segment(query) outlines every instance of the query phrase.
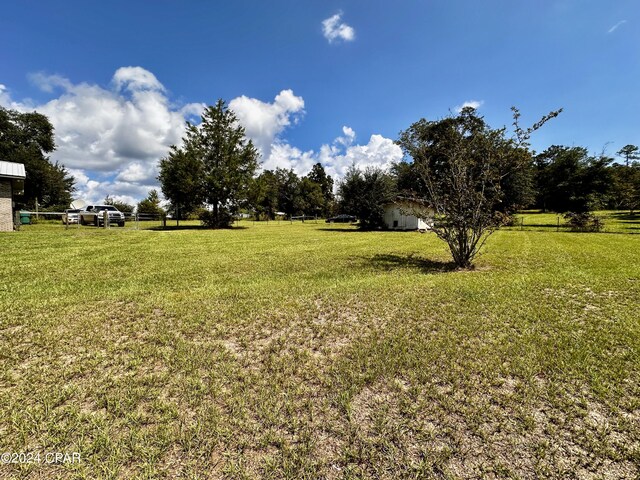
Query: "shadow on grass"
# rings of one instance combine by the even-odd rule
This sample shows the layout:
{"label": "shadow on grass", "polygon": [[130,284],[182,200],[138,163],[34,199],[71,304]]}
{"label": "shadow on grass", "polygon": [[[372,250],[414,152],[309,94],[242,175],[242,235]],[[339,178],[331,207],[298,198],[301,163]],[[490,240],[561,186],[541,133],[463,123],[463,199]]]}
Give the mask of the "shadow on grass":
{"label": "shadow on grass", "polygon": [[343,228],[335,227],[322,227],[324,228],[319,228],[317,229],[321,231],[336,232],[346,233],[359,232],[364,232],[364,230],[362,230],[355,228],[351,228],[347,227]]}
{"label": "shadow on grass", "polygon": [[413,255],[379,254],[370,257],[364,257],[373,267],[387,271],[399,269],[403,269],[418,270],[423,273],[444,273],[458,270],[454,262],[448,261],[433,260]]}
{"label": "shadow on grass", "polygon": [[244,230],[250,228],[245,226],[235,226],[227,228],[216,229],[204,226],[198,225],[191,225],[177,226],[167,226],[165,227],[161,226],[151,227],[147,230],[158,231],[167,231],[190,230],[210,231],[223,230]]}
{"label": "shadow on grass", "polygon": [[619,212],[611,214],[611,217],[613,217],[617,220],[621,220],[626,221],[633,223],[640,222],[640,213],[634,213],[633,215],[627,212]]}
{"label": "shadow on grass", "polygon": [[[528,224],[524,223],[524,229],[531,228],[542,228],[551,229],[549,228],[557,229],[559,225],[555,224]],[[510,226],[504,228],[515,229],[522,229],[522,225],[512,225]],[[562,223],[561,222],[560,227],[561,228],[565,227],[566,226]]]}
{"label": "shadow on grass", "polygon": [[321,231],[338,232],[343,232],[341,233],[350,232],[357,232],[361,233],[374,232],[397,233],[411,233],[415,234],[417,231],[414,229],[402,230],[380,229],[360,229],[356,227],[352,228],[346,227],[342,228],[336,227],[324,227],[317,229]]}

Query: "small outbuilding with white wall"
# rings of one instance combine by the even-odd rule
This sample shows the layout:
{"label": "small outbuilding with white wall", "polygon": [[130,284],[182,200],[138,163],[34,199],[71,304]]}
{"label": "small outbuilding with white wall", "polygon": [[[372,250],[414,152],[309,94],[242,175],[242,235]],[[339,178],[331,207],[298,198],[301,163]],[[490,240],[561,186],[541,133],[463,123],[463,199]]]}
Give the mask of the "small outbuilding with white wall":
{"label": "small outbuilding with white wall", "polygon": [[24,164],[19,163],[0,161],[0,231],[14,231],[14,217],[15,202],[14,197],[23,193],[24,187],[24,183],[26,176]]}
{"label": "small outbuilding with white wall", "polygon": [[431,210],[425,207],[424,203],[413,199],[398,197],[395,201],[389,203],[384,206],[384,222],[387,229],[392,230],[418,230],[423,232],[431,229],[432,225],[431,214]]}

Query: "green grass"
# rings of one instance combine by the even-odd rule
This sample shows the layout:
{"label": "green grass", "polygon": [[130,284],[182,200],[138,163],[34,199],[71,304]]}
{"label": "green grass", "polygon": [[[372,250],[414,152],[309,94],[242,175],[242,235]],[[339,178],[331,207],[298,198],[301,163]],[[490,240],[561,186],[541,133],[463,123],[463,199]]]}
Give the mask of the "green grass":
{"label": "green grass", "polygon": [[[0,452],[81,452],[81,463],[53,465],[0,465],[0,478],[590,478],[636,478],[640,473],[640,260],[638,235],[578,234],[543,229],[507,229],[493,234],[473,271],[452,271],[446,247],[432,234],[356,232],[349,226],[244,222],[241,228],[220,231],[69,228],[51,224],[27,226],[17,233],[0,234]],[[611,227],[621,230],[640,225],[612,217]]]}
{"label": "green grass", "polygon": [[[568,231],[569,229],[562,214],[550,213],[543,213],[534,210],[522,212],[516,216],[517,225],[508,228],[514,230],[549,231]],[[629,211],[595,211],[595,215],[599,217],[603,223],[603,233],[609,233],[640,234],[640,214],[631,215]]]}

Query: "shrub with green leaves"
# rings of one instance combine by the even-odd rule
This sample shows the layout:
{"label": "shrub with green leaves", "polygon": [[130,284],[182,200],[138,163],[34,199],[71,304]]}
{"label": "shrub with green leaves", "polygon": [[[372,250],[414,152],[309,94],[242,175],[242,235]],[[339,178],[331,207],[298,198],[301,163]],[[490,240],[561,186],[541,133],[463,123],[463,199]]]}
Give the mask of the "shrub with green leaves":
{"label": "shrub with green leaves", "polygon": [[568,212],[563,216],[567,220],[565,225],[569,226],[572,231],[581,232],[598,232],[602,231],[604,227],[604,223],[601,218],[589,212],[576,213],[572,212]]}

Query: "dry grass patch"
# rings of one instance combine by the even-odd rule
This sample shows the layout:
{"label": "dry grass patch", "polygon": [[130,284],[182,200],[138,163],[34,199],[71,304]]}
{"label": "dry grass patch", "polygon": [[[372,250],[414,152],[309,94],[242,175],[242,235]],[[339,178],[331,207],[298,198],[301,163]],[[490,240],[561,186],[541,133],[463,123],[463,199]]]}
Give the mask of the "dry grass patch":
{"label": "dry grass patch", "polygon": [[0,278],[12,280],[0,287],[0,451],[81,451],[80,465],[0,465],[0,478],[578,478],[632,478],[639,475],[640,347],[640,263],[636,236],[502,231],[492,236],[475,272],[457,272],[447,267],[447,251],[433,236],[401,233],[324,231],[321,225],[248,225],[247,230],[159,232],[84,229],[66,231],[36,226],[6,238],[0,253]]}

